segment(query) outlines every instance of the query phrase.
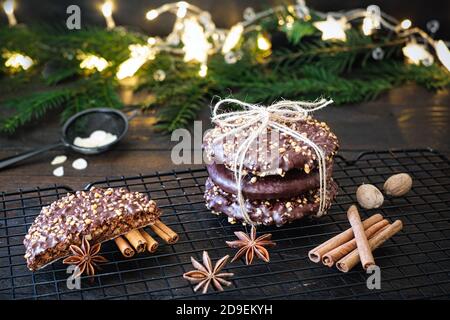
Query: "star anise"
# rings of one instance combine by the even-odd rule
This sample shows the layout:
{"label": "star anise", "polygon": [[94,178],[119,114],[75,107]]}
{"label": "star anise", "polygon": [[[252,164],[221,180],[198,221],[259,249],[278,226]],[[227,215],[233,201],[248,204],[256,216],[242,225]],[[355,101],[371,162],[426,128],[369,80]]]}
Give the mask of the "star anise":
{"label": "star anise", "polygon": [[184,273],[182,277],[193,283],[198,283],[194,289],[195,292],[203,287],[203,293],[206,293],[208,289],[211,282],[215,288],[220,291],[224,291],[222,285],[228,286],[232,283],[224,279],[225,278],[230,277],[234,275],[233,273],[219,273],[227,263],[229,256],[225,256],[216,262],[214,269],[210,258],[207,252],[203,250],[203,264],[200,263],[192,257],[191,258],[192,264],[196,270],[194,270]]}
{"label": "star anise", "polygon": [[239,240],[233,241],[226,241],[227,245],[232,248],[240,248],[231,261],[231,263],[235,261],[245,254],[246,265],[250,265],[253,261],[255,254],[261,259],[266,262],[269,262],[270,260],[269,254],[265,246],[271,247],[276,245],[276,243],[270,240],[272,235],[270,234],[265,234],[257,238],[256,237],[256,228],[252,225],[251,231],[249,235],[241,231],[234,233]]}
{"label": "star anise", "polygon": [[97,267],[97,264],[107,262],[108,260],[102,256],[98,255],[102,244],[98,243],[91,247],[88,240],[84,237],[83,237],[81,246],[72,245],[71,244],[69,248],[72,254],[72,255],[64,259],[63,262],[64,264],[75,265],[79,268],[74,275],[74,277],[79,277],[85,272],[91,276],[95,274],[95,267]]}

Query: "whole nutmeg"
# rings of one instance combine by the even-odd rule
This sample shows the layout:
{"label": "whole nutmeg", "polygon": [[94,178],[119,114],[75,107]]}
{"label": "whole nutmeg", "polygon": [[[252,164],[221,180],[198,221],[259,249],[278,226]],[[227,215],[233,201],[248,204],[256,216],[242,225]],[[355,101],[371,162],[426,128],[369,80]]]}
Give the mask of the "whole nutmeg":
{"label": "whole nutmeg", "polygon": [[401,174],[396,174],[388,178],[385,183],[383,187],[384,190],[387,195],[393,196],[398,197],[396,196],[401,196],[407,193],[411,190],[412,184],[412,180],[411,176],[405,173],[399,173]]}
{"label": "whole nutmeg", "polygon": [[362,184],[364,185],[359,186],[356,193],[357,200],[358,202],[363,208],[368,209],[378,208],[382,205],[384,201],[384,197],[380,190],[376,187],[374,185],[368,184]]}

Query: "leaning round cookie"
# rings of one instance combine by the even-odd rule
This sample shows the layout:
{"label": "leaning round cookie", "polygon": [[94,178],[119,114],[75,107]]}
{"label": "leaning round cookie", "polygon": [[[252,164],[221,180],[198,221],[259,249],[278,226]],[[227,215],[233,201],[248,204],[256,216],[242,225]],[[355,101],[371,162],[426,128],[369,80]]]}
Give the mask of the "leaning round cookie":
{"label": "leaning round cookie", "polygon": [[[307,175],[301,170],[294,169],[287,172],[283,178],[278,175],[272,175],[263,177],[259,177],[251,175],[247,175],[242,181],[242,193],[244,197],[253,200],[262,200],[271,199],[290,198],[314,189],[318,189],[320,185],[319,172],[316,170]],[[234,174],[231,170],[227,169],[224,165],[212,163],[207,166],[209,176],[215,185],[219,186],[222,190],[228,193],[237,194],[237,189]],[[333,169],[333,163],[332,162],[327,165],[327,176],[331,178]]]}
{"label": "leaning round cookie", "polygon": [[[311,216],[316,214],[319,208],[319,203],[320,199],[318,190],[312,190],[302,195],[284,200],[245,200],[245,205],[251,220],[258,224],[281,226],[307,216]],[[236,195],[225,192],[208,178],[205,185],[205,194],[206,206],[215,213],[223,213],[227,215],[231,221],[243,221],[243,217],[239,205]],[[326,205],[327,210],[330,206],[337,192],[337,185],[331,178],[328,183]]]}
{"label": "leaning round cookie", "polygon": [[[266,134],[260,136],[256,142],[250,145],[243,163],[243,167],[246,171],[258,176],[272,175],[277,174],[283,176],[286,172],[295,168],[302,170],[307,174],[317,167],[317,156],[311,146],[285,133],[281,133],[277,131],[273,131],[269,128]],[[228,128],[224,128],[217,126],[205,134],[203,146],[207,157],[209,161],[224,165],[233,171],[235,158],[238,148],[242,146],[243,142],[248,136],[254,132],[256,128],[253,125],[248,127],[238,134],[224,137],[222,141],[216,141],[230,130]],[[339,143],[336,136],[330,129],[326,123],[317,120],[309,116],[308,118],[294,123],[286,124],[289,128],[307,138],[317,145],[322,151],[327,162],[331,162],[339,147]]]}

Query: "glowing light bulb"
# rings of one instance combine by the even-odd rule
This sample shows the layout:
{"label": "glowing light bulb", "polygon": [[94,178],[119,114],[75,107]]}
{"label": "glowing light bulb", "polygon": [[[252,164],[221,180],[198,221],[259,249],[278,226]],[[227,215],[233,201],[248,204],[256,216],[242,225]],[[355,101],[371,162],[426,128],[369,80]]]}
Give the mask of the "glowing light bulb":
{"label": "glowing light bulb", "polygon": [[86,55],[82,54],[77,57],[82,60],[80,64],[80,68],[85,69],[92,70],[96,69],[99,72],[101,72],[109,66],[109,64],[107,60],[102,57],[101,57],[91,54]]}
{"label": "glowing light bulb", "polygon": [[102,14],[106,17],[111,16],[112,14],[112,12],[113,6],[111,1],[107,1],[101,6]]}
{"label": "glowing light bulb", "polygon": [[436,42],[435,45],[436,54],[441,63],[443,64],[448,71],[450,71],[450,52],[444,41],[440,40]]}
{"label": "glowing light bulb", "polygon": [[224,42],[222,49],[222,54],[225,54],[233,49],[238,43],[241,37],[244,30],[243,25],[239,23],[238,23],[231,28]]}
{"label": "glowing light bulb", "polygon": [[338,20],[334,19],[330,14],[325,21],[314,22],[313,25],[322,32],[322,40],[326,41],[327,40],[335,40],[346,41],[346,35],[345,30],[349,28],[347,21],[344,17]]}
{"label": "glowing light bulb", "polygon": [[311,17],[309,8],[306,5],[305,1],[303,0],[297,0],[297,4],[295,7],[296,15],[300,18],[305,20],[306,21],[310,19]]}
{"label": "glowing light bulb", "polygon": [[184,28],[184,24],[180,21],[177,21],[174,25],[174,30],[180,31]]}
{"label": "glowing light bulb", "polygon": [[113,9],[113,5],[112,1],[107,1],[101,6],[101,10],[106,22],[108,30],[109,29],[111,29],[115,27],[115,23],[113,18],[112,15]]}
{"label": "glowing light bulb", "polygon": [[364,34],[368,36],[372,34],[374,29],[380,29],[381,13],[381,11],[379,7],[375,5],[372,5],[367,8],[366,16],[363,20],[362,29]]}
{"label": "glowing light bulb", "polygon": [[156,81],[160,82],[164,81],[166,77],[166,73],[163,70],[159,69],[155,71],[153,75],[153,79]]}
{"label": "glowing light bulb", "polygon": [[263,50],[261,51],[266,51],[270,49],[272,45],[271,44],[270,40],[264,35],[260,33],[257,38],[257,43],[258,49]]}
{"label": "glowing light bulb", "polygon": [[5,66],[8,67],[16,69],[22,68],[24,70],[28,70],[34,63],[32,59],[28,56],[18,53],[7,53],[2,56],[8,59],[5,62]]}
{"label": "glowing light bulb", "polygon": [[244,10],[243,14],[244,20],[249,21],[253,21],[255,18],[256,14],[253,8],[252,7],[248,7]]}
{"label": "glowing light bulb", "polygon": [[432,63],[434,59],[432,55],[427,51],[425,46],[417,43],[412,42],[408,44],[402,49],[403,54],[408,58],[408,62],[418,65],[421,63],[425,65],[428,65]]}
{"label": "glowing light bulb", "polygon": [[295,21],[294,17],[290,15],[286,16],[286,28],[289,30],[291,30]]}
{"label": "glowing light bulb", "polygon": [[157,10],[153,9],[149,11],[148,11],[146,15],[146,19],[150,20],[150,21],[155,19],[159,16],[159,12]]}
{"label": "glowing light bulb", "polygon": [[209,43],[204,31],[204,30],[197,20],[193,18],[184,20],[184,27],[181,40],[183,44],[184,57],[184,61],[196,61],[202,63],[206,63],[208,56],[208,52],[211,48],[211,44]]}
{"label": "glowing light bulb", "polygon": [[207,65],[206,64],[202,64],[200,67],[200,69],[198,73],[200,77],[206,77],[208,69]]}
{"label": "glowing light bulb", "polygon": [[9,26],[13,26],[17,24],[17,21],[15,17],[14,12],[15,5],[13,0],[7,0],[3,2],[3,8],[6,15],[7,15]]}
{"label": "glowing light bulb", "polygon": [[400,25],[402,29],[404,29],[405,30],[410,28],[412,24],[411,20],[407,19],[406,19],[402,21]]}
{"label": "glowing light bulb", "polygon": [[117,72],[116,77],[120,80],[133,76],[142,66],[146,61],[155,59],[155,51],[148,46],[140,45],[135,45],[129,45],[130,54],[130,58],[126,60],[120,64]]}
{"label": "glowing light bulb", "polygon": [[182,18],[181,19],[185,17],[187,12],[187,7],[188,9],[189,4],[183,1],[177,3],[178,9],[176,14],[178,18]]}
{"label": "glowing light bulb", "polygon": [[365,19],[364,17],[362,28],[364,35],[371,35],[373,31],[372,23],[368,17],[366,17]]}
{"label": "glowing light bulb", "polygon": [[3,3],[3,8],[6,14],[12,14],[14,11],[14,1],[12,0],[8,0]]}

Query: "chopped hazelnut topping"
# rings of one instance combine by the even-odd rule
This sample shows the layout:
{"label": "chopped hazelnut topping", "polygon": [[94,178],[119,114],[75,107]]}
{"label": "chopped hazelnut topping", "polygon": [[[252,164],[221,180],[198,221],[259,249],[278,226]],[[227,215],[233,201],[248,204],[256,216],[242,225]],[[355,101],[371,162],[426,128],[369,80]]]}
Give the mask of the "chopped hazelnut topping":
{"label": "chopped hazelnut topping", "polygon": [[304,170],[306,174],[309,174],[311,170],[310,169],[309,165],[307,164],[304,165]]}

